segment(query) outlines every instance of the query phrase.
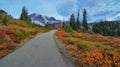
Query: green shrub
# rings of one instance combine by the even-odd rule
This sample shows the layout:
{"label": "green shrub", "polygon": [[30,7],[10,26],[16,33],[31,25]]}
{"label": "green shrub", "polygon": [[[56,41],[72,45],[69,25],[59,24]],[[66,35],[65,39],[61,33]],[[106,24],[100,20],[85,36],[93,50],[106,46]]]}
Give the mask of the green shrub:
{"label": "green shrub", "polygon": [[83,49],[86,50],[91,50],[89,49],[93,46],[92,42],[88,41],[81,40],[81,42],[80,40],[77,46],[78,46],[78,47]]}
{"label": "green shrub", "polygon": [[17,30],[15,33],[16,36],[19,37],[20,40],[24,38],[25,36],[23,33]]}
{"label": "green shrub", "polygon": [[68,44],[73,45],[75,44],[74,41],[70,40],[69,42],[68,40]]}
{"label": "green shrub", "polygon": [[44,29],[50,29],[50,25],[47,21],[47,23],[44,27],[46,28]]}
{"label": "green shrub", "polygon": [[0,13],[0,21],[2,19],[2,15]]}
{"label": "green shrub", "polygon": [[80,48],[84,49],[85,50],[90,50],[90,45],[84,44],[80,44],[80,42],[77,46]]}
{"label": "green shrub", "polygon": [[11,30],[7,33],[10,34],[14,34],[15,32],[15,30]]}
{"label": "green shrub", "polygon": [[62,29],[67,32],[73,32],[73,30],[69,24],[67,23],[63,23]]}
{"label": "green shrub", "polygon": [[2,24],[6,26],[8,25],[8,20],[6,16],[3,18],[3,20]]}
{"label": "green shrub", "polygon": [[25,24],[22,24],[21,27],[26,27]]}

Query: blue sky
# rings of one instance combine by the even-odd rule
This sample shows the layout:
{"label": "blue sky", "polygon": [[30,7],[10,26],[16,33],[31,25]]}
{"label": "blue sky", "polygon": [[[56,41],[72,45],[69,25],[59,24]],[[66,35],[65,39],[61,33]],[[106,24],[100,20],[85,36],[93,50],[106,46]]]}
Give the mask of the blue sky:
{"label": "blue sky", "polygon": [[1,0],[0,3],[0,9],[1,9],[5,10],[8,14],[12,15],[15,18],[19,18],[21,11],[22,7],[25,5],[28,10],[29,14],[34,13],[50,16],[57,17],[55,18],[60,19],[62,20],[64,16],[64,19],[68,20],[70,15],[73,13],[76,15],[78,9],[80,9],[80,21],[82,21],[82,13],[84,8],[86,8],[86,9],[88,13],[88,22],[91,22],[105,20],[120,20],[120,0],[25,0],[27,1],[23,0]]}

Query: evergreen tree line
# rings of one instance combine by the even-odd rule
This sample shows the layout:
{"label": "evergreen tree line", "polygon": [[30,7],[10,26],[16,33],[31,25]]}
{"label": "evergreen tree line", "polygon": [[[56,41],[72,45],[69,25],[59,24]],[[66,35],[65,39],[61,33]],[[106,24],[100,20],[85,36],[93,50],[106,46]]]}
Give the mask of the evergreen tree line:
{"label": "evergreen tree line", "polygon": [[74,15],[73,13],[70,17],[69,23],[67,23],[63,22],[63,28],[62,26],[63,30],[64,30],[68,32],[70,32],[74,30],[75,31],[79,32],[84,31],[88,31],[87,18],[87,13],[86,9],[84,9],[83,14],[83,21],[81,23],[79,20],[80,17],[78,16],[80,16],[79,11],[78,9],[77,20]]}
{"label": "evergreen tree line", "polygon": [[94,25],[93,25],[92,29],[94,33],[98,33],[106,36],[120,36],[120,22],[115,21],[117,22],[113,21],[102,21],[98,23]]}

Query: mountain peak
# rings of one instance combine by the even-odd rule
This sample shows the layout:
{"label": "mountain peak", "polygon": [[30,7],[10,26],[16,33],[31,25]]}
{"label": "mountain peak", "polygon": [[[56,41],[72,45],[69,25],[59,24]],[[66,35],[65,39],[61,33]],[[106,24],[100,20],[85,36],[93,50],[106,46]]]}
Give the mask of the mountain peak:
{"label": "mountain peak", "polygon": [[28,16],[31,18],[32,22],[36,23],[34,24],[40,24],[38,25],[44,26],[48,23],[51,24],[62,23],[62,21],[60,20],[58,20],[54,17],[49,17],[45,15],[46,16],[39,14],[33,13]]}

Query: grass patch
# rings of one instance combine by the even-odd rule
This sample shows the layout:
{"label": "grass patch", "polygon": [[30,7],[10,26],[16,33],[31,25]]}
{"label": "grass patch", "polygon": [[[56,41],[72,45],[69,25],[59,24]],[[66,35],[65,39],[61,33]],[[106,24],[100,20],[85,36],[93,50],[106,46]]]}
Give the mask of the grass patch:
{"label": "grass patch", "polygon": [[24,38],[25,36],[23,33],[17,30],[15,33],[16,36],[19,37],[20,40]]}
{"label": "grass patch", "polygon": [[86,41],[82,40],[84,41],[79,41],[78,46],[77,44],[78,47],[83,49],[86,50],[90,50],[91,46],[92,46],[90,42],[88,41]]}

